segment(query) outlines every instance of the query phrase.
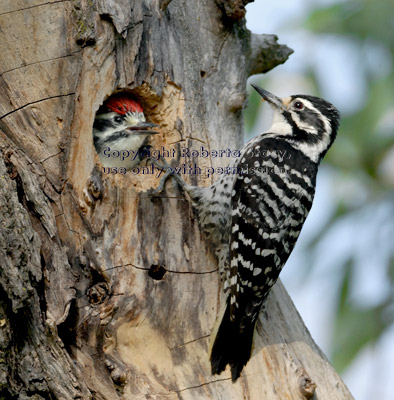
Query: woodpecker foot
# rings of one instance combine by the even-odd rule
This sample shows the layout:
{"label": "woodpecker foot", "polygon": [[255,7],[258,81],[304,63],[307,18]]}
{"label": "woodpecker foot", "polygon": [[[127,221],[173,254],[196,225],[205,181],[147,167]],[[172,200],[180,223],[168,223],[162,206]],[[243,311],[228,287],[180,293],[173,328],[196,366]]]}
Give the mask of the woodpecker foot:
{"label": "woodpecker foot", "polygon": [[153,192],[152,194],[155,195],[163,194],[162,193],[164,190],[166,182],[171,175],[173,175],[172,171],[168,170],[167,170],[160,180],[159,185]]}
{"label": "woodpecker foot", "polygon": [[176,184],[174,186],[177,184],[183,189],[187,186],[186,184],[179,174],[176,173],[173,167],[172,167],[163,160],[162,159],[163,164],[155,160],[150,160],[155,167],[163,171],[165,171],[165,173],[161,178],[159,184],[159,186],[153,191],[152,195],[157,195],[161,194],[164,190],[165,186],[166,183],[169,178],[172,178],[176,181],[172,183]]}
{"label": "woodpecker foot", "polygon": [[149,159],[150,153],[150,151],[154,148],[150,145],[144,145],[139,149],[139,153],[141,161],[147,159]]}

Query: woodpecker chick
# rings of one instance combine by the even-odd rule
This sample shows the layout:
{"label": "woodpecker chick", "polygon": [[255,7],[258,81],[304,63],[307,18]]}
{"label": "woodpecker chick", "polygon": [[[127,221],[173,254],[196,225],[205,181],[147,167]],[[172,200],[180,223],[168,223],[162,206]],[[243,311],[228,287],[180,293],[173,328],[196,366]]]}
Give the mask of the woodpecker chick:
{"label": "woodpecker chick", "polygon": [[94,144],[97,152],[103,165],[107,167],[122,167],[128,170],[132,168],[141,161],[141,148],[146,144],[147,139],[150,135],[160,133],[151,129],[159,126],[150,122],[146,122],[142,107],[137,101],[126,94],[122,93],[111,97],[101,106],[96,115],[93,127],[93,134]]}
{"label": "woodpecker chick", "polygon": [[219,315],[217,327],[212,333],[210,361],[213,374],[219,374],[230,364],[232,380],[236,381],[251,356],[253,339],[256,322],[265,300],[293,249],[302,227],[312,205],[315,189],[317,171],[320,162],[334,141],[339,124],[339,114],[335,107],[326,101],[317,97],[305,95],[295,95],[281,99],[259,87],[252,85],[255,89],[273,108],[274,114],[271,128],[248,142],[240,150],[240,156],[230,164],[229,173],[220,177],[212,186],[200,188],[187,185],[178,175],[173,176],[188,194],[197,210],[200,227],[216,250],[226,299],[223,315]]}

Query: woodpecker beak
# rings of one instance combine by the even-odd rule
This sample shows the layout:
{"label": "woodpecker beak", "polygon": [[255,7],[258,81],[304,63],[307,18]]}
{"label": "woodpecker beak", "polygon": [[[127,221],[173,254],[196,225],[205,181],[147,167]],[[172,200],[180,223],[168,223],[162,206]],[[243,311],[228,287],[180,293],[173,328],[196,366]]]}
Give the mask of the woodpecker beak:
{"label": "woodpecker beak", "polygon": [[251,84],[252,87],[258,92],[261,97],[273,106],[281,109],[286,110],[285,106],[280,98],[261,88],[255,85]]}
{"label": "woodpecker beak", "polygon": [[160,127],[157,124],[148,122],[138,122],[138,124],[131,126],[127,127],[126,130],[131,131],[135,135],[140,135],[155,134],[159,134],[159,132],[148,129],[151,128]]}

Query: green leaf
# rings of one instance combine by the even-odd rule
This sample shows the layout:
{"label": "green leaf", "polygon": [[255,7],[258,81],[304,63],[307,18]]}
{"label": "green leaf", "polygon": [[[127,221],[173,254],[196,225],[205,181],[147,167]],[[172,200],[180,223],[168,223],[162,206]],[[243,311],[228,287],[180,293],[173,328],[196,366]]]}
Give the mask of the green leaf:
{"label": "green leaf", "polygon": [[361,350],[366,346],[377,341],[386,328],[386,324],[381,320],[382,306],[379,306],[366,309],[360,309],[348,304],[347,306],[343,308],[341,313],[337,318],[335,325],[334,336],[335,340],[334,342],[332,358],[334,366],[339,372],[343,372],[350,364]]}
{"label": "green leaf", "polygon": [[392,31],[392,17],[394,13],[394,3],[390,0],[348,0],[330,7],[316,10],[312,12],[305,24],[308,29],[320,33],[332,33],[338,35],[349,35],[363,40],[368,39],[372,39],[384,43],[393,49],[394,43],[394,35],[387,34]]}

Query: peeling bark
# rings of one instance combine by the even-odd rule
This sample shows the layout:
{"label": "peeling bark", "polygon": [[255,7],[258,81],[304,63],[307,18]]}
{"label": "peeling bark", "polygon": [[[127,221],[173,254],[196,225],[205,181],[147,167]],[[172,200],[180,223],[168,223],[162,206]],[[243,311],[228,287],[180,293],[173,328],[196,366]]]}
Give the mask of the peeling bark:
{"label": "peeling bark", "polygon": [[[107,97],[118,90],[130,91],[139,98],[150,121],[160,124],[160,132],[150,144],[155,148],[201,150],[238,149],[242,142],[242,110],[246,97],[246,80],[250,74],[265,72],[286,60],[291,51],[272,35],[251,35],[245,28],[244,1],[123,0],[119,1],[87,0],[6,0],[0,6],[0,254],[0,399],[196,399],[287,398],[352,399],[350,393],[311,338],[281,284],[277,284],[258,323],[253,356],[238,382],[232,385],[228,370],[220,376],[211,376],[207,353],[209,339],[220,301],[220,286],[216,261],[199,231],[194,212],[184,196],[169,185],[164,196],[151,195],[159,180],[155,176],[129,173],[124,176],[104,174],[92,142],[92,126],[96,111]],[[215,157],[166,160],[174,165],[185,163],[197,164],[200,168],[225,166],[230,159]],[[208,185],[216,176],[192,175],[184,177],[194,184]]]}

